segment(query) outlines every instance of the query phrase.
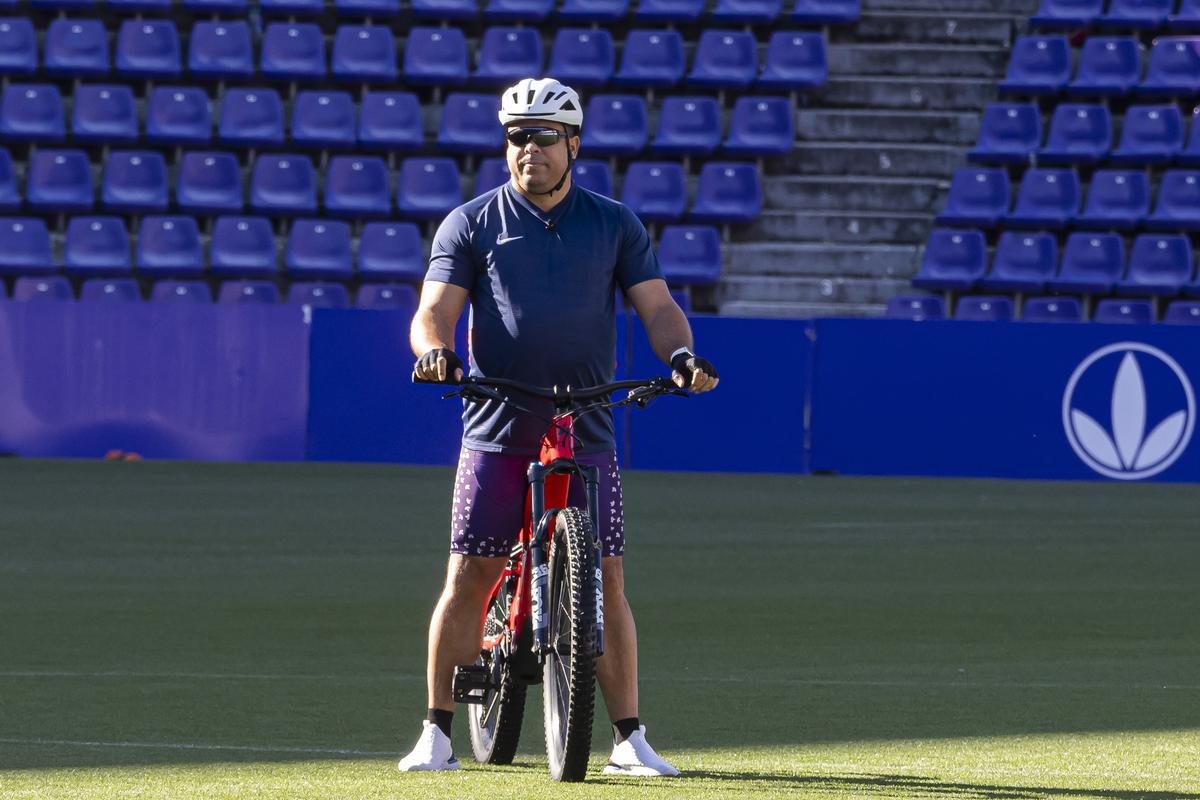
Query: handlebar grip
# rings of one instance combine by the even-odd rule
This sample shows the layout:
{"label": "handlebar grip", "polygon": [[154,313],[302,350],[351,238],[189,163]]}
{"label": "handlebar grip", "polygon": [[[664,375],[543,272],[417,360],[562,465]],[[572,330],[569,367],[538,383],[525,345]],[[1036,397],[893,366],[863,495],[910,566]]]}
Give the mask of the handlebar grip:
{"label": "handlebar grip", "polygon": [[420,378],[414,370],[411,375],[411,380],[413,384],[422,384],[446,386],[461,386],[464,381],[439,381]]}

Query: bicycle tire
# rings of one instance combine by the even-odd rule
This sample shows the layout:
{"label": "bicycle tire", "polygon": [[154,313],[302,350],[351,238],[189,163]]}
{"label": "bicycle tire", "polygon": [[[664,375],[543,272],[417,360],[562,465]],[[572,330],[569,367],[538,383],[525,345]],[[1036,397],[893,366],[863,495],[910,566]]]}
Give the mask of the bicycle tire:
{"label": "bicycle tire", "polygon": [[551,776],[555,781],[574,782],[584,780],[590,755],[595,698],[596,626],[596,565],[592,528],[588,515],[578,508],[566,508],[557,515],[549,561],[548,647],[545,658],[543,680],[546,745]]}
{"label": "bicycle tire", "polygon": [[[491,764],[511,764],[516,752],[520,736],[526,697],[526,684],[517,678],[512,664],[518,648],[532,648],[528,623],[512,643],[513,652],[506,659],[498,647],[482,651],[475,662],[492,670],[499,684],[498,690],[484,692],[484,703],[468,705],[469,730],[473,754],[477,762]],[[484,637],[493,636],[505,630],[512,594],[516,588],[516,577],[510,577],[500,584],[489,599],[484,625]]]}

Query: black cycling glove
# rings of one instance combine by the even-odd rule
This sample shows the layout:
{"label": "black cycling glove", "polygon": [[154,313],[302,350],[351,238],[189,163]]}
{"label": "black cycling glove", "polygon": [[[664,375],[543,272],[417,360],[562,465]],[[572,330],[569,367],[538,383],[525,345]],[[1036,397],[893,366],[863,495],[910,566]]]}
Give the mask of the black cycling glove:
{"label": "black cycling glove", "polygon": [[436,348],[427,352],[419,359],[414,368],[414,372],[436,374],[438,358],[444,358],[446,362],[446,377],[444,381],[437,381],[435,377],[432,382],[458,385],[459,381],[455,376],[458,369],[465,371],[462,361],[453,350],[446,348]]}
{"label": "black cycling glove", "polygon": [[691,387],[694,371],[699,370],[714,379],[719,378],[719,374],[711,362],[704,358],[695,355],[687,351],[677,353],[671,362],[671,367],[674,372],[678,372],[684,379],[684,388],[687,389]]}

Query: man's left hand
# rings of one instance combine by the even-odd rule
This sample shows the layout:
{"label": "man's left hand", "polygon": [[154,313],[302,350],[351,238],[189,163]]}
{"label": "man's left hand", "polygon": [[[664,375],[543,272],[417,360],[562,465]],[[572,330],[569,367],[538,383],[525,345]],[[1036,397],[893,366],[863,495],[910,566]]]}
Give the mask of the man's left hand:
{"label": "man's left hand", "polygon": [[707,359],[686,353],[681,353],[672,360],[672,378],[677,385],[695,393],[703,393],[716,388],[719,382],[719,376],[717,370]]}

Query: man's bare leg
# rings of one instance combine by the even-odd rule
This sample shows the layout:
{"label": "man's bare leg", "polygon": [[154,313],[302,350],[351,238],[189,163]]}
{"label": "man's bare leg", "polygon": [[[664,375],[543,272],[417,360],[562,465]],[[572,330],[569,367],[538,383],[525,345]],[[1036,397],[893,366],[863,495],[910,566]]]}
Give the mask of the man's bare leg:
{"label": "man's bare leg", "polygon": [[638,686],[636,629],[632,612],[624,593],[623,562],[620,556],[602,558],[602,569],[604,589],[604,629],[605,653],[597,660],[596,671],[610,720],[614,722],[638,716]]}
{"label": "man's bare leg", "polygon": [[482,635],[482,615],[489,593],[499,578],[507,561],[507,557],[476,557],[451,553],[449,559],[445,585],[431,619],[429,634],[429,648],[427,669],[428,707],[448,711],[455,709],[452,691],[453,670],[456,666],[473,664],[479,654]]}

